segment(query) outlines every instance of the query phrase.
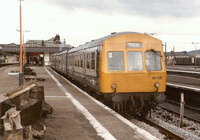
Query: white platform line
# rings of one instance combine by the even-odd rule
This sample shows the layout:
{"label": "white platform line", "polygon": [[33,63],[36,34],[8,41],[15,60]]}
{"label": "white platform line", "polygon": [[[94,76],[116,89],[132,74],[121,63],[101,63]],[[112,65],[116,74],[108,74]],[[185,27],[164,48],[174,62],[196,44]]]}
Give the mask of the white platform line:
{"label": "white platform line", "polygon": [[91,96],[79,88],[75,85],[73,84],[65,78],[57,73],[58,72],[52,71],[59,76],[60,76],[66,81],[81,92],[96,103],[100,106],[104,108],[104,109],[108,111],[115,116],[120,120],[126,124],[131,128],[135,130],[136,131],[147,140],[159,140],[159,139],[152,135],[148,132],[145,130],[140,128],[125,118],[108,107],[102,103],[95,99]]}
{"label": "white platform line", "polygon": [[45,96],[45,98],[67,98],[67,96]]}
{"label": "white platform line", "polygon": [[68,92],[56,78],[46,69],[46,66],[45,69],[48,73],[53,79],[56,83],[66,95],[68,99],[69,98],[79,111],[88,119],[90,123],[96,130],[99,136],[100,136],[106,140],[116,140],[116,138],[109,133],[96,119],[91,115],[93,114],[90,114],[88,110],[83,106]]}

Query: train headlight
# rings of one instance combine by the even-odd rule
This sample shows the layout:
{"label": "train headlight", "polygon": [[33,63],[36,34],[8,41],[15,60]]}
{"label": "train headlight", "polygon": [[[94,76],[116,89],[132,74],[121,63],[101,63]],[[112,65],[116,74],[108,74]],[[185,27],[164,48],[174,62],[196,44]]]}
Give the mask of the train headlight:
{"label": "train headlight", "polygon": [[111,86],[112,89],[116,89],[117,87],[117,86],[114,82]]}
{"label": "train headlight", "polygon": [[155,83],[155,87],[158,88],[160,87],[160,83]]}

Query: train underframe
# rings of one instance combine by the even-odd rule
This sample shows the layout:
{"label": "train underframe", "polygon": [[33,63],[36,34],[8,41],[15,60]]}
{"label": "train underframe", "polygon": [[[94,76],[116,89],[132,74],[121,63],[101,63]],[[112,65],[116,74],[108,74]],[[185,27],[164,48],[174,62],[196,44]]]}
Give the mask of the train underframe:
{"label": "train underframe", "polygon": [[104,97],[112,101],[113,105],[113,109],[117,111],[118,112],[127,112],[127,111],[134,115],[135,114],[139,114],[144,117],[146,116],[151,109],[155,109],[156,106],[161,103],[165,101],[166,98],[164,93],[162,92],[158,92],[154,93],[115,93],[111,95],[112,94],[104,94]]}

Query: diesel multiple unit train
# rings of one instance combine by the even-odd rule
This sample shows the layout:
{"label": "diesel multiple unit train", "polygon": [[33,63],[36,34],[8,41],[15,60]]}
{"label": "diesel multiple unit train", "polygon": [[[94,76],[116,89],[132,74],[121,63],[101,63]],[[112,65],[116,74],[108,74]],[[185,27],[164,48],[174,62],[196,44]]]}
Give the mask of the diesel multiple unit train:
{"label": "diesel multiple unit train", "polygon": [[51,57],[51,66],[52,68],[73,80],[75,80],[94,91],[98,94],[103,95],[105,100],[109,100],[113,102],[113,107],[118,110],[125,109],[133,112],[134,113],[141,114],[145,115],[151,109],[157,105],[165,100],[166,80],[166,69],[163,51],[162,42],[154,37],[139,33],[131,32],[122,32],[120,33],[113,33],[109,35],[99,39],[93,40],[77,47],[70,49],[60,53],[54,54]]}

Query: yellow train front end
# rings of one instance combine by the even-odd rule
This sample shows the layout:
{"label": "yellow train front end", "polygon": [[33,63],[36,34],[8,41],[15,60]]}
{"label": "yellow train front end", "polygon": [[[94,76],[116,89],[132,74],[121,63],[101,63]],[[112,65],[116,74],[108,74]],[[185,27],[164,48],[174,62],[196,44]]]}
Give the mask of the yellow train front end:
{"label": "yellow train front end", "polygon": [[99,76],[100,90],[104,95],[112,98],[113,104],[121,104],[125,101],[131,101],[132,108],[137,112],[141,112],[143,109],[147,110],[151,109],[144,106],[153,106],[153,104],[157,104],[162,102],[166,99],[164,93],[166,89],[166,69],[163,50],[162,43],[161,41],[153,37],[142,34],[130,33],[128,34],[124,34],[112,37],[104,41],[101,48],[100,53]]}

